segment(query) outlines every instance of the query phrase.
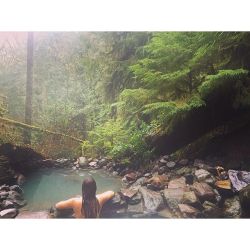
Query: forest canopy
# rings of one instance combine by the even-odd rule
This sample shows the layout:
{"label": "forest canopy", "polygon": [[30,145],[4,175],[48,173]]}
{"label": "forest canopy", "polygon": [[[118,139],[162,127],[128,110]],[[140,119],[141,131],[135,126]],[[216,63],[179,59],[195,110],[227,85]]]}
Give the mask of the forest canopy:
{"label": "forest canopy", "polygon": [[[249,79],[250,61],[250,33],[246,32],[73,32],[67,32],[34,33],[32,125],[76,137],[83,141],[80,146],[84,155],[91,156],[103,155],[126,161],[146,160],[158,152],[165,153],[172,153],[213,131],[220,126],[233,126],[240,121],[244,126],[249,122],[250,102],[250,83]],[[7,38],[1,42],[0,53],[0,92],[1,96],[0,109],[0,116],[23,122],[25,109],[26,60],[27,46],[25,39]],[[35,146],[43,143],[47,145],[47,154],[58,155],[64,154],[68,151],[53,144],[53,140],[48,140],[45,134],[33,133],[31,145]],[[1,137],[2,142],[11,139]],[[69,144],[69,152],[73,153]],[[21,139],[17,136],[16,142]]]}

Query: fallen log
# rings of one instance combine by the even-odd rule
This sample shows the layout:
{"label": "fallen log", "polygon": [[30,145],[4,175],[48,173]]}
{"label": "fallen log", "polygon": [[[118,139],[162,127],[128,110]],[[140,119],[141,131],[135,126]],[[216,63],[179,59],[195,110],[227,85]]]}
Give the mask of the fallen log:
{"label": "fallen log", "polygon": [[81,143],[85,140],[79,139],[77,138],[69,135],[57,132],[52,131],[38,127],[39,126],[30,125],[20,122],[6,118],[0,117],[0,122],[2,122],[13,125],[19,127],[20,127],[24,129],[30,129],[35,131],[39,131],[44,133],[66,137],[79,142]]}

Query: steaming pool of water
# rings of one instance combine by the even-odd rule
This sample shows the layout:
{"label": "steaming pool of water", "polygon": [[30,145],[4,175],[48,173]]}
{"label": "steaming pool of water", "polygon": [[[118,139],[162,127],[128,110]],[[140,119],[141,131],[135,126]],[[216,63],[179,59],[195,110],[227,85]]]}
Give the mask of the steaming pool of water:
{"label": "steaming pool of water", "polygon": [[28,178],[27,182],[23,185],[24,193],[24,197],[27,201],[27,205],[22,210],[37,211],[48,209],[53,205],[59,201],[71,198],[78,195],[81,195],[81,189],[82,181],[84,177],[91,176],[94,178],[97,184],[97,193],[99,193],[110,190],[117,191],[122,187],[121,178],[113,176],[103,170],[79,170],[75,171],[63,169],[44,169],[40,170]]}

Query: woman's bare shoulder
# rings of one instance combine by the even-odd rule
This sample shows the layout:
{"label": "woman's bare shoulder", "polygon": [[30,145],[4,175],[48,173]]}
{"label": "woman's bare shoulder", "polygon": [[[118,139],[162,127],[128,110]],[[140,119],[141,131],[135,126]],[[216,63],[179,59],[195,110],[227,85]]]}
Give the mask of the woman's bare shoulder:
{"label": "woman's bare shoulder", "polygon": [[97,198],[100,204],[102,204],[109,200],[109,199],[113,198],[114,194],[115,195],[114,191],[107,191],[103,193],[97,195]]}
{"label": "woman's bare shoulder", "polygon": [[79,204],[77,203],[82,203],[82,197],[81,196],[77,196],[73,198],[74,202],[74,203]]}
{"label": "woman's bare shoulder", "polygon": [[71,208],[73,207],[82,201],[82,200],[81,196],[77,196],[79,197],[74,197],[67,200],[61,201],[57,203],[56,203],[55,207],[56,205],[56,208],[61,209]]}

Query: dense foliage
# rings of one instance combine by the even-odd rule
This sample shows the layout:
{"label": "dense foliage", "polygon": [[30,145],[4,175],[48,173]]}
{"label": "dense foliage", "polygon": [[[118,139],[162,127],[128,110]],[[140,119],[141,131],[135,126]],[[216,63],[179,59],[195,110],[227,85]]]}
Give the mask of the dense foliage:
{"label": "dense foliage", "polygon": [[[34,58],[35,63],[34,74],[34,92],[33,123],[42,127],[76,136],[85,140],[82,144],[82,150],[85,155],[104,155],[129,161],[138,159],[147,161],[154,153],[154,147],[149,142],[148,138],[157,135],[165,135],[173,133],[181,123],[185,123],[188,118],[194,111],[207,110],[215,103],[223,103],[237,111],[249,109],[250,99],[250,85],[249,81],[250,59],[250,34],[246,32],[158,32],[154,33],[140,32],[106,32],[98,33],[90,32],[88,33],[55,33],[37,34]],[[0,86],[1,92],[8,97],[9,117],[23,121],[24,103],[25,63],[25,44],[12,47],[1,47],[13,55],[13,59],[6,64],[6,57],[1,57]],[[215,129],[212,125],[208,129]]]}

